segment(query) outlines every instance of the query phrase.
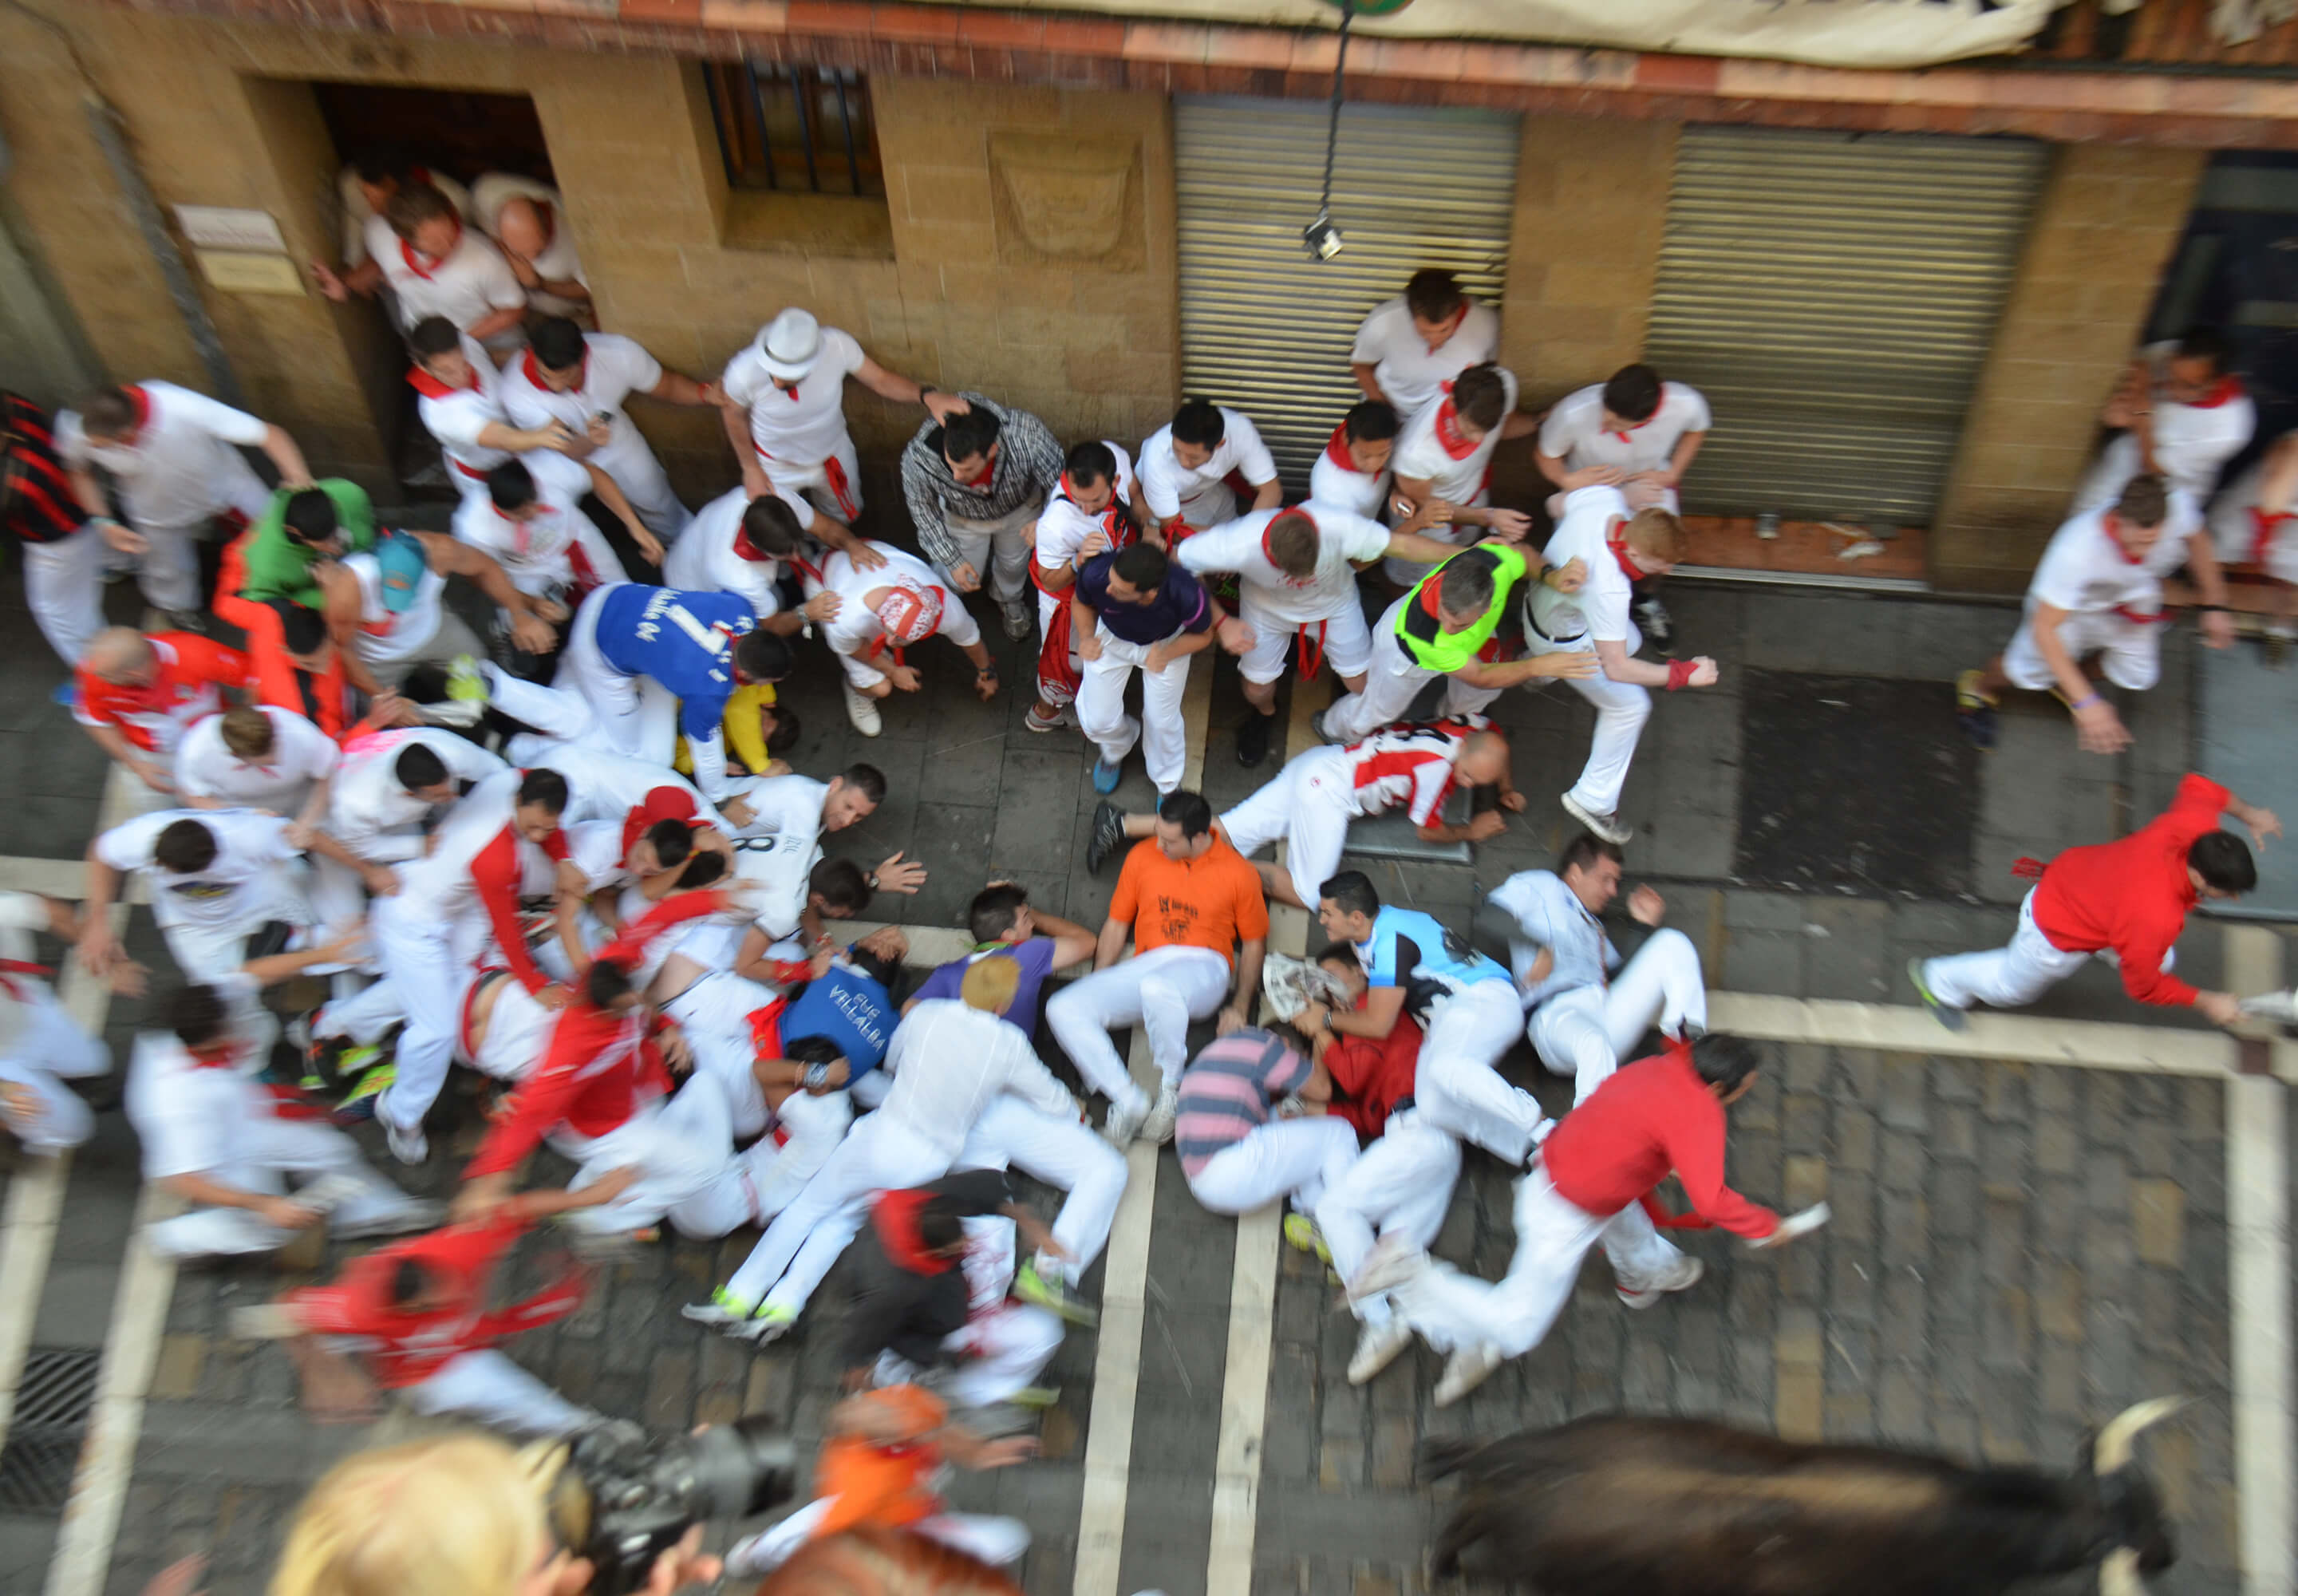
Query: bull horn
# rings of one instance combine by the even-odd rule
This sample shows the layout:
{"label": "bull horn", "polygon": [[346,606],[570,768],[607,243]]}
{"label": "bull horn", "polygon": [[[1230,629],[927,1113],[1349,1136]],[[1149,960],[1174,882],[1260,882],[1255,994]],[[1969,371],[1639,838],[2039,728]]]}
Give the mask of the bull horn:
{"label": "bull horn", "polygon": [[2103,1476],[2127,1466],[2132,1459],[2136,1439],[2139,1433],[2184,1408],[2191,1399],[2178,1397],[2153,1399],[2130,1407],[2112,1419],[2100,1432],[2094,1445],[2094,1472]]}
{"label": "bull horn", "polygon": [[2138,1571],[2138,1552],[2135,1548],[2122,1547],[2111,1551],[2102,1562],[2099,1573],[2099,1596],[2147,1596],[2147,1588]]}

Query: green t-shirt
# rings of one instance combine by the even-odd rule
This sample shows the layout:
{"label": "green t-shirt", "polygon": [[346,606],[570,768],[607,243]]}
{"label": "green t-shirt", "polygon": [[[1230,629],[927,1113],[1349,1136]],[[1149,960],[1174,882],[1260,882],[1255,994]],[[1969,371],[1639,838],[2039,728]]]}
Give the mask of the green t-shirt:
{"label": "green t-shirt", "polygon": [[[283,527],[289,492],[279,489],[255,525],[245,551],[242,596],[260,602],[283,597],[310,608],[319,608],[323,598],[309,570],[315,556],[289,540]],[[357,484],[343,479],[320,479],[314,484],[333,500],[349,552],[368,552],[375,544],[374,517],[369,496]]]}
{"label": "green t-shirt", "polygon": [[[1399,641],[1408,657],[1422,668],[1449,674],[1474,660],[1496,631],[1517,583],[1525,578],[1529,567],[1525,553],[1517,545],[1479,544],[1453,556],[1427,573],[1408,596],[1394,624]],[[1484,614],[1465,630],[1447,632],[1426,600],[1438,591],[1443,572],[1464,561],[1487,565],[1492,575],[1493,597]]]}

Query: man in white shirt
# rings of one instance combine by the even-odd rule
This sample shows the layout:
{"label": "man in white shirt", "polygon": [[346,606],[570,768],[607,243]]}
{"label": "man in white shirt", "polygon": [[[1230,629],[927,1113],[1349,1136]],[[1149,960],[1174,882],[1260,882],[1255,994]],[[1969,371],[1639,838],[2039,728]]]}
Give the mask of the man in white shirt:
{"label": "man in white shirt", "polygon": [[[1475,543],[1488,529],[1518,540],[1530,529],[1530,520],[1522,512],[1489,507],[1489,484],[1494,455],[1501,440],[1529,434],[1536,428],[1535,419],[1515,409],[1519,389],[1514,373],[1495,364],[1469,367],[1405,423],[1392,457],[1393,484],[1392,514],[1425,522],[1430,535],[1458,547]],[[1385,566],[1391,581],[1406,587],[1427,573],[1427,565],[1393,558]]]}
{"label": "man in white shirt", "polygon": [[850,526],[862,507],[857,457],[843,414],[844,381],[849,375],[892,404],[922,406],[937,422],[970,408],[964,400],[889,371],[871,359],[849,333],[822,327],[808,310],[788,308],[762,327],[754,343],[731,360],[721,379],[725,427],[751,498],[776,492],[790,501],[803,528],[810,529],[816,509]]}
{"label": "man in white shirt", "polygon": [[918,670],[905,661],[905,649],[938,634],[958,645],[974,668],[976,694],[986,702],[997,691],[997,673],[976,624],[960,599],[921,560],[889,544],[870,541],[864,546],[876,562],[867,566],[844,550],[831,556],[822,569],[821,590],[838,593],[841,604],[822,626],[822,637],[842,666],[845,699],[850,721],[864,736],[879,736],[882,724],[878,704],[896,690],[915,692],[922,683]]}
{"label": "man in white shirt", "polygon": [[[494,560],[517,591],[538,601],[532,608],[546,620],[562,619],[592,592],[626,581],[624,567],[597,526],[566,492],[558,473],[533,471],[529,460],[551,458],[540,455],[509,459],[487,472],[484,496],[466,496],[451,522],[454,539]],[[513,614],[506,608],[499,610],[498,624],[515,639]]]}
{"label": "man in white shirt", "polygon": [[1311,681],[1327,658],[1347,693],[1362,690],[1373,648],[1355,578],[1359,567],[1387,556],[1434,563],[1454,552],[1450,546],[1417,533],[1391,532],[1376,521],[1314,500],[1287,509],[1257,510],[1186,539],[1175,552],[1180,565],[1202,578],[1217,572],[1235,572],[1239,582],[1239,613],[1219,624],[1219,642],[1239,659],[1244,694],[1254,712],[1239,727],[1236,748],[1240,765],[1257,767],[1268,756],[1276,711],[1276,690],[1296,632],[1301,639],[1301,681]]}
{"label": "man in white shirt", "polygon": [[365,232],[370,258],[367,265],[341,277],[325,266],[314,265],[315,278],[324,296],[339,303],[387,284],[394,294],[401,327],[409,329],[433,315],[443,318],[500,356],[516,350],[525,340],[525,293],[500,251],[483,233],[467,227],[452,202],[434,186],[405,184],[385,202],[379,225],[371,222]]}
{"label": "man in white shirt", "polygon": [[[522,592],[500,564],[472,542],[442,533],[377,527],[374,548],[316,563],[311,571],[322,595],[321,611],[352,686],[372,697],[401,687],[420,666],[451,671],[459,660],[484,658],[487,650],[468,625],[443,602],[448,576],[459,575],[498,605],[499,626],[514,649],[546,655],[556,646],[556,622],[566,616],[551,600]],[[283,525],[290,541],[310,547],[327,542],[306,535],[313,525],[334,531],[333,511],[297,525],[302,504],[327,497],[314,492],[291,505]]]}
{"label": "man in white shirt", "polygon": [[[673,492],[662,466],[627,412],[627,399],[634,393],[669,404],[704,408],[719,402],[715,388],[665,368],[637,341],[612,334],[585,334],[572,321],[556,315],[541,320],[533,327],[530,346],[504,370],[501,400],[508,420],[521,427],[541,429],[557,420],[573,435],[567,452],[576,459],[587,459],[616,481],[648,527],[665,544],[677,539],[690,515]],[[605,442],[593,442],[592,429],[603,428]]]}
{"label": "man in white shirt", "polygon": [[1619,894],[1623,859],[1619,848],[1585,832],[1573,839],[1559,857],[1557,872],[1527,871],[1511,876],[1486,899],[1514,922],[1509,938],[1511,971],[1531,1016],[1526,1034],[1541,1060],[1552,1072],[1575,1078],[1575,1103],[1585,1099],[1653,1028],[1674,1039],[1686,1039],[1706,1030],[1707,1005],[1698,949],[1682,931],[1659,925],[1666,908],[1659,893],[1641,886],[1628,897],[1628,913],[1652,933],[1624,966],[1599,917]]}
{"label": "man in white shirt", "polygon": [[337,745],[306,717],[273,706],[255,705],[234,708],[194,724],[178,745],[175,760],[176,790],[189,807],[210,810],[244,808],[260,810],[307,828],[319,825],[329,809],[332,779],[340,758]]}
{"label": "man in white shirt", "polygon": [[1386,511],[1392,478],[1391,461],[1401,423],[1396,410],[1385,401],[1366,400],[1350,409],[1311,467],[1309,499],[1368,519],[1379,520]]}
{"label": "man in white shirt", "polygon": [[1057,485],[1037,517],[1029,575],[1037,589],[1041,640],[1037,675],[1038,699],[1025,717],[1025,728],[1040,734],[1058,729],[1083,680],[1067,599],[1081,565],[1102,552],[1127,546],[1139,536],[1143,517],[1137,484],[1127,451],[1112,441],[1087,441],[1070,449]]}
{"label": "man in white shirt", "polygon": [[370,224],[379,223],[380,211],[403,185],[426,185],[437,188],[467,220],[473,217],[472,192],[450,176],[412,161],[402,149],[381,145],[364,152],[345,165],[338,174],[337,188],[343,222],[342,250],[343,265],[335,275],[345,277],[370,262],[368,241]]}
{"label": "man in white shirt", "polygon": [[1241,509],[1235,483],[1242,483],[1252,494],[1252,510],[1276,509],[1283,495],[1276,467],[1253,423],[1240,411],[1194,399],[1184,402],[1170,423],[1144,442],[1137,461],[1143,508],[1168,549],[1177,548],[1187,536],[1236,518]]}
{"label": "man in white shirt", "polygon": [[422,857],[427,845],[423,823],[456,802],[464,789],[507,768],[503,760],[464,738],[440,729],[387,730],[357,740],[345,750],[333,785],[326,830],[351,852],[367,861],[392,865]]}
{"label": "man in white shirt", "polygon": [[495,241],[528,297],[529,306],[540,315],[563,317],[588,312],[591,296],[567,226],[563,202],[556,188],[510,172],[492,172],[483,175],[473,184],[466,212]]}
{"label": "man in white shirt", "polygon": [[104,1075],[112,1069],[111,1051],[104,1042],[84,1030],[60,1002],[50,985],[38,976],[36,933],[51,932],[69,943],[77,942],[80,925],[73,905],[27,892],[0,891],[0,957],[13,968],[0,967],[0,1121],[29,1154],[51,1154],[83,1145],[94,1130],[94,1119],[87,1102],[64,1084],[66,1080]]}
{"label": "man in white shirt", "polygon": [[2205,537],[2199,527],[2179,541],[2165,536],[2178,514],[2162,476],[2144,474],[2127,481],[2112,506],[2078,513],[2055,533],[2027,590],[2021,624],[2005,650],[1982,670],[1963,671],[1956,680],[1958,714],[1966,732],[1981,748],[1994,745],[1999,694],[2005,690],[2049,690],[2071,709],[2080,748],[2096,754],[2118,754],[2132,741],[2115,708],[2098,690],[2087,667],[2093,659],[2106,680],[2130,692],[2146,691],[2159,680],[2161,631],[2172,618],[2162,605],[2161,579],[2186,544]]}
{"label": "man in white shirt", "polygon": [[[310,473],[294,441],[278,426],[170,383],[149,381],[100,390],[55,418],[54,442],[79,503],[115,547],[139,556],[139,580],[145,598],[183,630],[205,630],[194,542],[216,517],[235,514],[251,524],[261,516],[272,497],[236,450],[259,448],[271,459],[287,488],[310,487]],[[92,467],[101,467],[118,488],[128,526],[120,528]]]}
{"label": "man in white shirt", "polygon": [[1445,385],[1468,368],[1493,360],[1498,352],[1500,321],[1492,309],[1467,299],[1449,270],[1423,268],[1409,279],[1404,293],[1375,307],[1359,330],[1351,354],[1352,377],[1368,399],[1388,402],[1400,416],[1411,416],[1434,401]]}
{"label": "man in white shirt", "polygon": [[776,1217],[750,1257],[709,1302],[688,1307],[684,1314],[741,1339],[769,1343],[788,1332],[821,1280],[857,1230],[873,1192],[913,1187],[947,1174],[984,1112],[1000,1096],[1012,1096],[1050,1115],[1079,1116],[1078,1102],[1042,1063],[1019,1028],[1000,1022],[1019,988],[1019,965],[993,958],[971,966],[963,981],[961,1000],[930,999],[904,1017],[895,1032],[884,1066],[894,1081],[880,1108],[859,1122],[798,1199]]}
{"label": "man in white shirt", "polygon": [[[149,1226],[146,1234],[154,1251],[175,1259],[275,1251],[299,1231],[323,1223],[338,1240],[426,1229],[442,1218],[439,1205],[408,1197],[368,1164],[350,1137],[301,1104],[281,1099],[253,1078],[265,1063],[260,1051],[233,1019],[254,1003],[256,980],[236,973],[186,987],[171,996],[165,1011],[173,1035],[147,1033],[138,1038],[127,1086],[126,1106],[142,1146],[144,1176],[196,1206],[191,1211]],[[301,1183],[293,1195],[286,1191],[289,1176]]]}
{"label": "man in white shirt", "polygon": [[[852,558],[858,550],[873,569],[880,557],[841,524],[822,516],[813,519],[814,538],[807,535],[788,500],[773,493],[752,498],[747,488],[737,486],[698,510],[664,561],[664,584],[678,591],[731,592],[748,600],[762,628],[786,637],[799,631],[808,619],[804,608],[784,609],[779,584],[786,578],[819,584],[824,556],[821,538]],[[821,614],[835,614],[841,600],[832,592],[820,608]]]}
{"label": "man in white shirt", "polygon": [[2231,366],[2231,351],[2223,335],[2214,328],[2195,328],[2177,342],[2154,344],[2140,351],[2104,415],[2105,426],[2125,430],[2108,445],[2077,492],[2072,509],[2079,514],[2112,504],[2123,485],[2137,475],[2152,473],[2164,476],[2168,487],[2200,507],[2210,500],[2223,466],[2249,442],[2256,426],[2257,407]]}
{"label": "man in white shirt", "polygon": [[[1635,579],[1666,575],[1682,558],[1683,529],[1672,512],[1654,507],[1633,513],[1616,487],[1591,485],[1566,494],[1564,513],[1542,556],[1550,567],[1527,592],[1525,612],[1526,649],[1534,657],[1573,652],[1593,653],[1599,672],[1572,680],[1572,687],[1596,709],[1597,718],[1590,756],[1577,782],[1560,798],[1564,809],[1597,835],[1618,846],[1633,835],[1616,815],[1624,778],[1650,708],[1649,688],[1707,687],[1718,679],[1718,666],[1709,657],[1649,663],[1636,658],[1643,641],[1629,614]],[[1576,591],[1559,591],[1552,576],[1576,565],[1585,580]]]}

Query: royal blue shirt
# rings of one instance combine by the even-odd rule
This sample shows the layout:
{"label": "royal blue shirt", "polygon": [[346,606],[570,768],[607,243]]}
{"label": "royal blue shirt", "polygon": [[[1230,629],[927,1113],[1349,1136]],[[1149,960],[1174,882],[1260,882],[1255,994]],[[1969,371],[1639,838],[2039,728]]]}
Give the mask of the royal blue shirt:
{"label": "royal blue shirt", "polygon": [[1119,551],[1108,551],[1091,559],[1079,571],[1074,591],[1098,616],[1112,635],[1128,642],[1148,647],[1180,633],[1204,633],[1211,626],[1211,606],[1205,589],[1195,576],[1177,563],[1170,564],[1163,585],[1147,606],[1118,602],[1109,597],[1109,576]]}
{"label": "royal blue shirt", "polygon": [[850,1079],[877,1067],[883,1061],[891,1033],[892,1006],[888,990],[873,978],[836,962],[822,977],[808,983],[787,1005],[780,1020],[779,1031],[784,1046],[805,1038],[825,1038],[836,1043],[848,1063]]}
{"label": "royal blue shirt", "polygon": [[735,640],[754,628],[756,618],[748,598],[726,592],[678,591],[633,583],[611,587],[601,601],[595,629],[596,645],[608,664],[626,675],[650,677],[681,701],[681,729],[690,740],[715,739],[719,734],[726,703],[737,686],[732,656]]}

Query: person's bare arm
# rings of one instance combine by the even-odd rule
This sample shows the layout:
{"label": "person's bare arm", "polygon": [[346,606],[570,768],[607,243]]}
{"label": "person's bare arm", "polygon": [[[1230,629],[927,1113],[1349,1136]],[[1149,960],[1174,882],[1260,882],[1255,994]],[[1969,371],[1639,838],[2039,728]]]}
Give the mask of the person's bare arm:
{"label": "person's bare arm", "polygon": [[363,609],[363,598],[356,578],[339,562],[329,560],[317,563],[310,572],[322,594],[321,615],[346,678],[352,687],[373,699],[384,690],[359,652],[357,643]]}
{"label": "person's bare arm", "polygon": [[889,370],[865,356],[862,364],[854,373],[856,379],[874,393],[896,404],[922,406],[937,422],[946,422],[951,415],[971,412],[971,403],[959,395],[929,388],[910,378]]}
{"label": "person's bare arm", "polygon": [[[1538,679],[1575,679],[1595,675],[1600,668],[1597,658],[1585,651],[1561,651],[1498,662],[1471,661],[1451,674],[1467,686],[1481,689],[1504,689]],[[1664,686],[1666,676],[1664,669],[1659,679]]]}
{"label": "person's bare arm", "polygon": [[773,492],[772,484],[757,451],[751,430],[748,408],[728,401],[721,405],[722,422],[736,457],[746,492],[753,500]]}
{"label": "person's bare arm", "polygon": [[111,725],[89,725],[80,723],[92,739],[115,761],[124,765],[152,788],[161,792],[173,792],[176,789],[172,773],[154,758],[131,743],[118,728]]}
{"label": "person's bare arm", "polygon": [[2282,831],[2277,816],[2271,810],[2253,805],[2230,794],[2224,812],[2232,816],[2252,832],[2254,842],[2263,852],[2268,838],[2281,836]]}
{"label": "person's bare arm", "polygon": [[1143,664],[1145,669],[1153,673],[1161,673],[1170,664],[1203,651],[1211,645],[1215,638],[1215,628],[1210,627],[1203,632],[1183,633],[1153,645],[1145,653]]}
{"label": "person's bare arm", "polygon": [[83,897],[78,953],[82,963],[91,972],[101,976],[107,973],[120,950],[111,923],[110,909],[119,896],[121,874],[95,856],[95,841],[91,842],[87,856],[87,889]]}
{"label": "person's bare arm", "polygon": [[277,425],[269,425],[260,449],[280,472],[282,487],[297,490],[312,486],[312,479],[305,459],[292,436]]}
{"label": "person's bare arm", "polygon": [[467,335],[482,343],[500,334],[518,327],[525,314],[525,306],[522,304],[498,309],[463,329]]}
{"label": "person's bare arm", "polygon": [[665,367],[661,379],[649,389],[644,391],[649,397],[669,403],[694,407],[714,405],[718,402],[718,392],[714,385],[700,382]]}
{"label": "person's bare arm", "polygon": [[1095,933],[1082,924],[1046,912],[1033,909],[1032,915],[1037,931],[1052,939],[1054,945],[1051,967],[1057,971],[1092,957],[1097,950],[1098,939]]}
{"label": "person's bare arm", "polygon": [[242,973],[251,976],[261,987],[269,987],[313,966],[341,962],[365,934],[364,924],[353,927],[327,942],[307,950],[268,955],[248,961],[241,968]]}
{"label": "person's bare arm", "polygon": [[1571,485],[1568,480],[1570,473],[1562,457],[1550,455],[1535,448],[1533,458],[1535,467],[1543,477],[1559,489],[1568,491]]}
{"label": "person's bare arm", "polygon": [[1100,658],[1102,645],[1097,634],[1098,614],[1078,595],[1070,600],[1072,626],[1072,637],[1081,660],[1089,662]]}
{"label": "person's bare arm", "polygon": [[548,649],[555,635],[549,621],[541,614],[533,599],[517,588],[500,564],[484,550],[446,534],[419,532],[432,568],[444,576],[460,576],[471,582],[512,617],[513,643],[525,651],[541,654]]}
{"label": "person's bare arm", "polygon": [[2206,529],[2199,527],[2186,539],[2186,562],[2196,590],[2201,629],[2205,645],[2218,649],[2231,647],[2236,638],[2232,616],[2227,606],[2228,591],[2213,540]]}
{"label": "person's bare arm", "polygon": [[475,440],[480,446],[512,453],[522,453],[541,448],[566,453],[579,440],[579,435],[562,423],[554,421],[536,428],[517,428],[504,422],[490,421],[481,427]]}
{"label": "person's bare arm", "polygon": [[1294,1024],[1306,1033],[1326,1028],[1338,1034],[1377,1040],[1386,1038],[1403,1013],[1406,993],[1401,986],[1370,988],[1362,1007],[1337,1012],[1318,1002],[1305,1005]]}
{"label": "person's bare arm", "polygon": [[1707,435],[1705,431],[1686,433],[1680,440],[1666,466],[1660,474],[1666,484],[1671,488],[1679,486]]}
{"label": "person's bare arm", "polygon": [[598,496],[624,525],[642,555],[658,566],[665,555],[663,546],[649,530],[646,528],[619,486],[610,475],[589,461],[583,461],[583,467]]}
{"label": "person's bare arm", "polygon": [[203,1172],[164,1177],[158,1184],[164,1189],[195,1205],[244,1210],[281,1230],[302,1230],[318,1223],[323,1216],[314,1209],[297,1204],[290,1198],[248,1191],[217,1181]]}
{"label": "person's bare arm", "polygon": [[75,499],[90,518],[111,519],[109,504],[93,471],[84,463],[67,463],[66,471]]}
{"label": "person's bare arm", "polygon": [[1223,1032],[1241,1029],[1252,1022],[1267,946],[1266,938],[1246,939],[1240,944],[1236,968],[1237,979],[1234,994],[1219,1015],[1217,1024]]}
{"label": "person's bare arm", "polygon": [[[1666,688],[1671,678],[1671,665],[1665,662],[1647,662],[1629,656],[1624,640],[1597,640],[1593,649],[1605,676],[1613,682]],[[1712,686],[1719,676],[1719,668],[1714,659],[1699,656],[1691,662],[1694,668],[1686,685],[1696,687]]]}
{"label": "person's bare arm", "polygon": [[1440,564],[1459,551],[1458,546],[1409,532],[1397,531],[1390,533],[1385,556],[1420,564]]}
{"label": "person's bare arm", "polygon": [[1123,922],[1112,918],[1105,921],[1096,940],[1094,966],[1096,971],[1111,967],[1118,961],[1130,935],[1130,928]]}
{"label": "person's bare arm", "polygon": [[1386,399],[1377,382],[1376,363],[1352,363],[1351,370],[1352,377],[1367,399],[1385,402]]}
{"label": "person's bare arm", "polygon": [[2030,623],[2034,641],[2071,708],[2080,747],[2086,751],[2101,754],[2118,754],[2132,741],[2116,711],[2085,674],[2064,644],[2061,633],[2069,612],[2039,600]]}
{"label": "person's bare arm", "polygon": [[360,857],[324,831],[314,830],[309,835],[307,850],[335,861],[359,874],[370,893],[378,897],[393,895],[400,889],[397,876],[389,867]]}
{"label": "person's bare arm", "polygon": [[1252,509],[1255,511],[1277,509],[1281,502],[1283,492],[1281,483],[1277,478],[1273,477],[1266,482],[1254,484],[1255,494]]}
{"label": "person's bare arm", "polygon": [[1500,435],[1502,441],[1508,441],[1536,434],[1542,420],[1542,417],[1517,409],[1504,418],[1500,429]]}

